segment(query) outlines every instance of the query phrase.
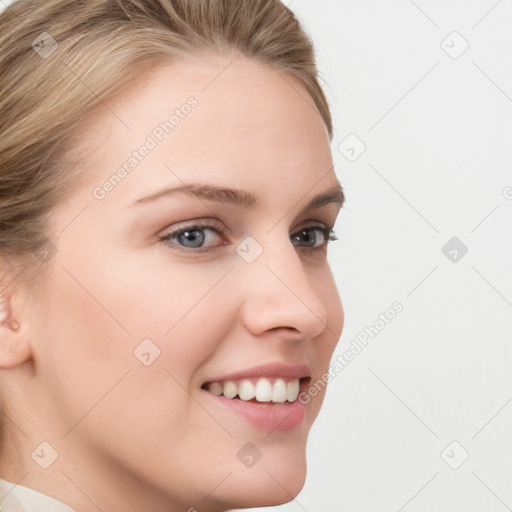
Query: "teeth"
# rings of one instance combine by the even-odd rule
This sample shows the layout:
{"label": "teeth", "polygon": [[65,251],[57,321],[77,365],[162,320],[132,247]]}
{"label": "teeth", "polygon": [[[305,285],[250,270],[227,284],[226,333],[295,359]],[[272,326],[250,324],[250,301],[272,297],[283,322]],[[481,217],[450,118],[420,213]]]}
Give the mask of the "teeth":
{"label": "teeth", "polygon": [[290,403],[296,400],[299,392],[299,383],[298,379],[293,380],[287,383],[287,399]]}
{"label": "teeth", "polygon": [[261,377],[254,383],[249,379],[243,379],[239,381],[212,382],[208,386],[208,391],[218,396],[222,395],[227,398],[232,399],[238,396],[241,400],[248,401],[254,399],[259,402],[274,402],[276,403],[293,402],[297,399],[299,391],[299,379],[288,380],[283,378],[272,379]]}
{"label": "teeth", "polygon": [[241,400],[247,401],[255,398],[255,387],[250,380],[245,379],[240,382],[238,389],[238,395]]}
{"label": "teeth", "polygon": [[222,394],[227,398],[233,398],[237,395],[238,391],[237,387],[235,383],[231,381],[226,381],[223,386],[223,392]]}
{"label": "teeth", "polygon": [[218,382],[215,382],[210,385],[209,390],[212,393],[218,396],[222,394],[223,392],[223,388],[222,384]]}
{"label": "teeth", "polygon": [[264,402],[268,402],[272,400],[272,385],[268,379],[264,378],[260,378],[256,383],[255,392],[255,396],[257,401]]}
{"label": "teeth", "polygon": [[287,387],[285,381],[282,379],[277,379],[273,386],[272,395],[272,401],[280,403],[287,401]]}

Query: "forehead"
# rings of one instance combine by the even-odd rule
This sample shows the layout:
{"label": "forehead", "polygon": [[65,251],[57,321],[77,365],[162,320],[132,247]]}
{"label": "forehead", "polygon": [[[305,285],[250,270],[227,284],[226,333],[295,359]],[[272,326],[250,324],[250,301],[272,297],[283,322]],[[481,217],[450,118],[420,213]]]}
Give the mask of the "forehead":
{"label": "forehead", "polygon": [[[92,184],[102,182],[129,159],[131,154],[151,139],[154,143],[150,151],[136,166],[123,186],[124,193],[153,189],[155,185],[175,181],[180,174],[186,179],[197,181],[211,175],[228,183],[244,181],[243,186],[263,187],[268,181],[285,183],[305,179],[305,186],[332,166],[327,131],[311,97],[297,79],[278,72],[267,65],[243,58],[232,60],[220,57],[205,59],[183,60],[156,67],[141,75],[140,79],[118,94],[107,99],[83,124],[79,135],[92,156],[87,163]],[[183,106],[194,103],[193,108]]]}

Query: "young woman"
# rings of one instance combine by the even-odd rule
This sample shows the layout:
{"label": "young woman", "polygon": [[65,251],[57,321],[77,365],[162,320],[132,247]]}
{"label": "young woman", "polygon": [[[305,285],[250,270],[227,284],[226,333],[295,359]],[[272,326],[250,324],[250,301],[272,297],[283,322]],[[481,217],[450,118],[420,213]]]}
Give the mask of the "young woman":
{"label": "young woman", "polygon": [[326,255],[343,198],[330,153],[332,130],[330,112],[318,81],[311,43],[290,11],[277,0],[18,0],[0,14],[0,466],[2,511],[152,512],[211,511],[273,505],[293,500],[303,486],[306,472],[305,449],[308,433],[322,402],[329,362],[343,327],[343,310]]}

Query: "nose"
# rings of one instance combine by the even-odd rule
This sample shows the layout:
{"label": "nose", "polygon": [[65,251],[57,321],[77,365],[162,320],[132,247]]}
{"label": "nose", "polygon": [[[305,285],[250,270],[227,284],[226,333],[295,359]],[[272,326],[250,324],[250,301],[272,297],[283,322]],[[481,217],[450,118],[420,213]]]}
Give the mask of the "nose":
{"label": "nose", "polygon": [[296,248],[289,241],[281,239],[279,243],[268,243],[264,249],[262,255],[255,261],[242,267],[242,279],[246,296],[242,311],[242,320],[248,330],[256,336],[272,330],[282,330],[283,335],[291,339],[310,339],[316,337],[327,328],[327,312],[317,290],[312,285],[314,277],[310,269],[306,268]]}

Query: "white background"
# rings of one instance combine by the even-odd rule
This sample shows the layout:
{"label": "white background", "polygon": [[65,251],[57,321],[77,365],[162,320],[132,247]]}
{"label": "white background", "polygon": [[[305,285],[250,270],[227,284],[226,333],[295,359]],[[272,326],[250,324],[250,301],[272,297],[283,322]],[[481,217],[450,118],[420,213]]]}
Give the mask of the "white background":
{"label": "white background", "polygon": [[[315,44],[324,85],[332,108],[335,124],[333,151],[337,174],[345,189],[348,200],[335,229],[340,241],[332,243],[330,258],[344,306],[347,321],[335,356],[344,352],[357,334],[370,325],[397,300],[405,307],[330,383],[324,407],[312,431],[308,447],[308,480],[300,495],[286,506],[261,509],[268,512],[393,511],[502,512],[512,507],[512,375],[511,368],[512,306],[511,237],[512,202],[502,192],[512,185],[512,0],[467,0],[294,0],[286,2],[304,23]],[[450,261],[440,249],[455,236],[469,249],[457,262]],[[353,132],[367,148],[354,162],[347,160],[354,143],[339,144]],[[458,465],[466,451],[470,457],[456,470],[446,464]],[[459,57],[465,43],[454,30],[470,45]]]}
{"label": "white background", "polygon": [[[405,307],[329,384],[325,405],[311,433],[308,449],[309,466],[307,483],[295,502],[263,511],[435,512],[503,512],[512,508],[512,316],[512,202],[504,197],[503,190],[512,185],[512,1],[296,0],[287,3],[305,25],[317,49],[319,65],[335,121],[333,151],[337,174],[346,191],[347,201],[336,226],[340,240],[331,245],[331,260],[345,310],[346,324],[336,354],[342,354],[360,331],[371,324],[396,300]],[[337,148],[349,133],[357,134],[367,149],[352,163]],[[440,45],[455,30],[470,44],[467,50],[454,60]],[[467,254],[454,263],[444,255],[441,249],[454,235],[468,247]],[[463,49],[463,41],[452,35],[442,46],[454,55]],[[470,456],[457,470],[448,466],[459,464],[465,449]],[[454,440],[460,444],[449,447],[443,460],[440,454]]]}

